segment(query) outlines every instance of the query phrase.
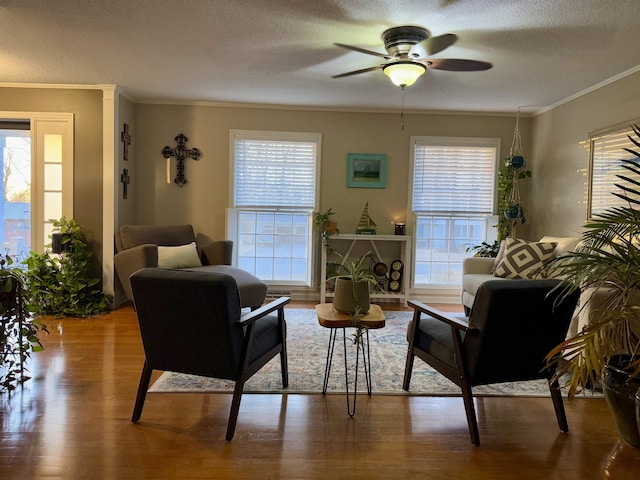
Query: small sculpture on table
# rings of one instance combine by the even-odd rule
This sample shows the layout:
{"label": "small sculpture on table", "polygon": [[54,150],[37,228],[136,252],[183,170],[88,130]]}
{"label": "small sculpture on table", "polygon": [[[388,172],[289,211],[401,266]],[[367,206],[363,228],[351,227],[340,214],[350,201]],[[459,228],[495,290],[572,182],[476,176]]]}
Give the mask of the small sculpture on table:
{"label": "small sculpture on table", "polygon": [[365,234],[374,235],[377,233],[376,230],[377,225],[371,218],[368,213],[368,201],[364,208],[361,216],[360,221],[356,229],[356,234]]}

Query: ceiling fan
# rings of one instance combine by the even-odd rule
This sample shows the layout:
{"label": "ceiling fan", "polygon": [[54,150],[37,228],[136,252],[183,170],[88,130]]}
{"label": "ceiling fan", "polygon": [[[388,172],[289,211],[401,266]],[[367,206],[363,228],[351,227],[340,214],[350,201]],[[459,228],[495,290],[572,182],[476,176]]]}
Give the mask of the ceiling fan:
{"label": "ceiling fan", "polygon": [[334,43],[339,47],[383,58],[387,61],[379,65],[332,76],[332,78],[340,78],[382,69],[394,84],[403,88],[412,85],[428,69],[435,69],[453,71],[480,71],[492,68],[492,64],[487,62],[462,59],[439,59],[421,58],[427,55],[432,55],[440,52],[455,43],[458,38],[455,34],[449,33],[437,36],[431,36],[431,32],[427,29],[419,26],[399,26],[390,28],[384,31],[381,36],[387,54],[340,43]]}

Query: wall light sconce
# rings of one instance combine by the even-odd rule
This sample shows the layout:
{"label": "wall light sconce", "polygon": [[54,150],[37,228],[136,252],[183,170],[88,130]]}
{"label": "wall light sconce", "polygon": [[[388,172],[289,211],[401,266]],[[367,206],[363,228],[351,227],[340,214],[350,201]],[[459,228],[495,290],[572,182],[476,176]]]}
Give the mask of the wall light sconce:
{"label": "wall light sconce", "polygon": [[395,85],[403,88],[414,84],[419,77],[425,73],[427,69],[426,66],[421,63],[409,61],[400,61],[391,63],[383,67],[383,71],[391,80]]}
{"label": "wall light sconce", "polygon": [[51,234],[52,242],[52,254],[61,254],[69,250],[70,244],[69,246],[69,241],[70,235],[57,232]]}
{"label": "wall light sconce", "polygon": [[161,152],[167,163],[167,184],[171,184],[170,163],[170,158],[175,157],[177,161],[177,175],[173,182],[181,187],[187,183],[184,173],[185,166],[184,162],[187,157],[196,160],[201,159],[202,153],[198,148],[187,149],[185,145],[188,140],[188,138],[182,133],[175,137],[177,144],[175,148],[171,148],[167,146],[164,147]]}

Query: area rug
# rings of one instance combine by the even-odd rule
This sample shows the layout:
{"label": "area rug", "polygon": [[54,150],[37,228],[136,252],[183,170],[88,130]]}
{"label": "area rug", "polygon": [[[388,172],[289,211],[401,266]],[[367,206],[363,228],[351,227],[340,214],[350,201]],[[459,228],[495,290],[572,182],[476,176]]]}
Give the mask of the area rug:
{"label": "area rug", "polygon": [[[245,393],[277,393],[304,394],[321,393],[323,381],[330,330],[319,326],[314,309],[286,309],[289,386],[286,390],[282,388],[279,357],[274,358],[245,384]],[[386,324],[384,328],[369,330],[372,379],[372,390],[373,394],[396,395],[457,396],[461,394],[460,388],[419,359],[415,360],[409,393],[403,390],[402,385],[407,348],[406,331],[413,312],[385,312]],[[233,391],[233,382],[170,372],[165,372],[153,383],[149,393],[204,393],[221,392],[228,393]],[[474,387],[473,394],[483,396],[549,396],[549,389],[545,380],[509,383]],[[345,393],[344,347],[342,341],[342,332],[338,331],[338,340],[335,347],[329,385],[327,393]],[[347,357],[349,362],[350,388],[352,392],[354,377],[355,345],[352,340],[355,329],[347,329]],[[362,392],[366,389],[361,359],[357,391]]]}

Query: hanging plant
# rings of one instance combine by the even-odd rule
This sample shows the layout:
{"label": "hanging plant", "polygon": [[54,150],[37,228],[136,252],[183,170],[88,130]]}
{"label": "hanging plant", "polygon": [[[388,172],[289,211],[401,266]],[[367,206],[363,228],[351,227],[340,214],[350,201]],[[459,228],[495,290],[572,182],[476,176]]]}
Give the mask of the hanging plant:
{"label": "hanging plant", "polygon": [[523,217],[524,211],[523,207],[519,204],[510,204],[503,212],[503,214],[507,219],[512,220],[517,220]]}
{"label": "hanging plant", "polygon": [[526,211],[520,200],[519,181],[531,177],[531,170],[524,170],[526,163],[522,150],[521,139],[519,129],[519,109],[516,116],[516,125],[514,131],[514,136],[509,154],[504,163],[498,172],[498,210],[500,214],[497,227],[498,231],[497,238],[498,242],[508,237],[514,237],[516,234],[516,226],[526,223]]}

